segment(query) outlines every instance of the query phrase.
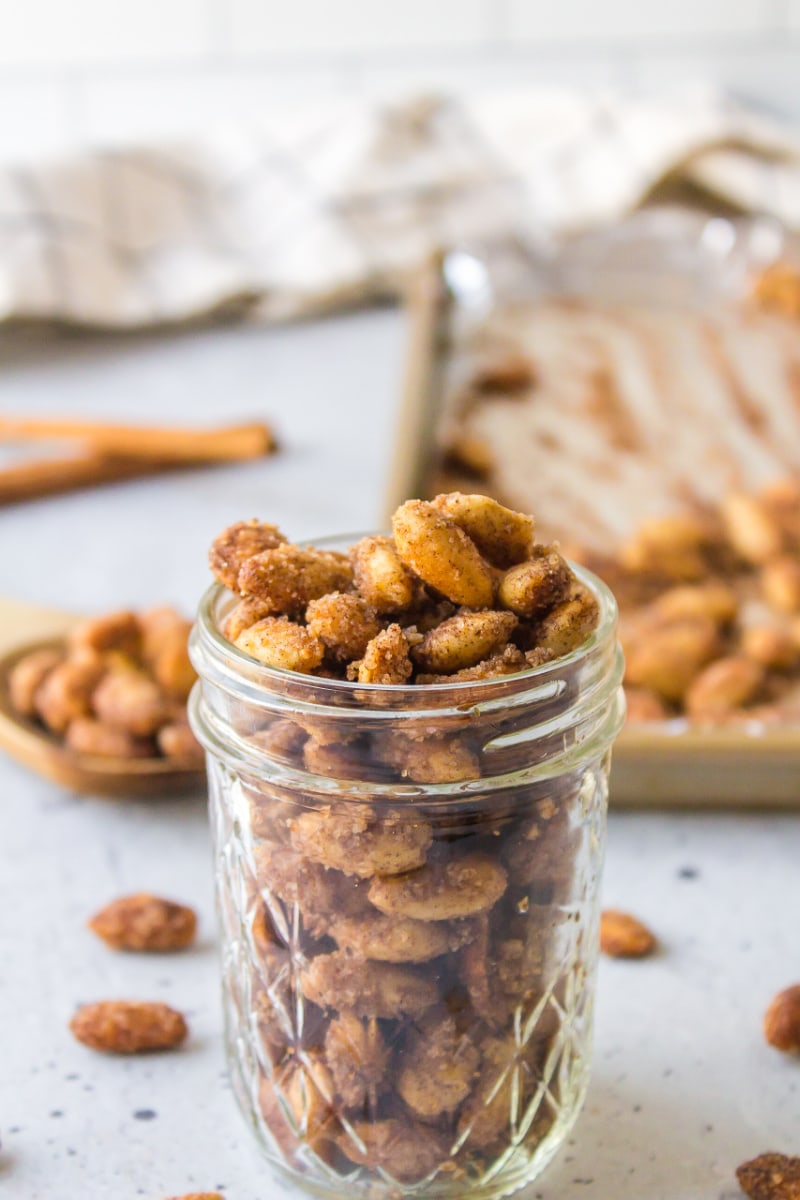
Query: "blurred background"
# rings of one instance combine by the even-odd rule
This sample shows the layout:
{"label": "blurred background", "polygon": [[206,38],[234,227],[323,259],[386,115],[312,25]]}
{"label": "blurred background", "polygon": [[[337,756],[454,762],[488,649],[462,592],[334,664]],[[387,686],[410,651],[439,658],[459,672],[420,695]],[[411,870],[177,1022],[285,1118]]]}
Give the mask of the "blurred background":
{"label": "blurred background", "polygon": [[774,111],[800,117],[800,0],[671,0],[667,3],[620,0],[412,0],[392,4],[363,0],[196,0],[29,0],[5,9],[0,47],[0,154],[5,160],[60,153],[77,145],[142,138],[204,128],[215,122],[254,120],[262,107],[349,91],[377,97],[433,87],[448,90],[515,85],[662,90],[697,80],[711,81]]}

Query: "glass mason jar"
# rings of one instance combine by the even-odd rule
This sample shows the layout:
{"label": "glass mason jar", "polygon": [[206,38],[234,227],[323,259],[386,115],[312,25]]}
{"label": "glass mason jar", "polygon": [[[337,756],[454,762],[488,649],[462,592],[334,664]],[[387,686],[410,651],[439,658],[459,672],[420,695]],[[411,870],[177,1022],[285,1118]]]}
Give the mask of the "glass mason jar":
{"label": "glass mason jar", "polygon": [[222,637],[218,629],[235,598],[213,586],[202,602],[190,649],[201,680],[190,701],[193,729],[206,748],[223,946],[224,1011],[235,1094],[271,1163],[308,1192],[321,1196],[493,1198],[509,1194],[537,1177],[565,1139],[581,1106],[588,1075],[610,748],[624,718],[615,603],[603,584],[581,568],[574,568],[600,602],[599,626],[581,648],[547,666],[480,682],[406,687],[361,684],[270,669],[249,658]]}

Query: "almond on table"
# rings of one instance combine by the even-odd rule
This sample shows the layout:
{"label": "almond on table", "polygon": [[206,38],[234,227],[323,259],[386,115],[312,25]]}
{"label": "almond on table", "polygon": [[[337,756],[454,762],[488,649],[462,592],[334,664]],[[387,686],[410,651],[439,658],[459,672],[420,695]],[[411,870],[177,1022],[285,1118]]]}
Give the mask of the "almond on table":
{"label": "almond on table", "polygon": [[201,1193],[193,1193],[172,1197],[166,1198],[166,1200],[225,1200],[221,1193],[217,1192],[205,1192]]}
{"label": "almond on table", "polygon": [[184,1041],[188,1033],[186,1022],[181,1014],[163,1003],[114,1000],[84,1005],[78,1009],[69,1026],[76,1039],[90,1048],[107,1053],[128,1054],[155,1052],[174,1048]]}
{"label": "almond on table", "polygon": [[800,983],[787,988],[774,997],[765,1014],[764,1021],[764,1033],[769,1044],[784,1052],[800,1054]]}
{"label": "almond on table", "polygon": [[138,893],[112,901],[92,917],[88,924],[90,929],[112,948],[128,951],[166,952],[185,948],[194,940],[197,922],[195,912],[187,906],[147,893]]}
{"label": "almond on table", "polygon": [[739,1166],[735,1172],[741,1189],[750,1200],[800,1200],[800,1157],[773,1152],[767,1152]]}
{"label": "almond on table", "polygon": [[634,958],[647,957],[657,948],[657,942],[655,936],[641,921],[629,914],[616,910],[606,910],[601,914],[600,935],[601,950],[611,957]]}

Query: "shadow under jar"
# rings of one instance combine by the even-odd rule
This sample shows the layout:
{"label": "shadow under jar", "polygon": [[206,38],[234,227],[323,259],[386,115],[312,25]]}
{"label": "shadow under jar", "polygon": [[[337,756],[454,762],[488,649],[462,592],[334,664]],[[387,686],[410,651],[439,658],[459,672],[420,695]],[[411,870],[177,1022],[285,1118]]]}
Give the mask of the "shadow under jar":
{"label": "shadow under jar", "polygon": [[407,687],[360,684],[272,670],[249,658],[222,637],[218,628],[235,599],[216,586],[204,598],[190,646],[200,680],[190,704],[193,729],[206,748],[223,946],[223,987],[228,1050],[235,1092],[271,1163],[308,1192],[322,1196],[493,1198],[509,1194],[533,1180],[557,1152],[578,1115],[588,1078],[610,748],[624,717],[614,598],[594,576],[574,568],[600,602],[599,626],[579,650],[540,668],[481,682]]}

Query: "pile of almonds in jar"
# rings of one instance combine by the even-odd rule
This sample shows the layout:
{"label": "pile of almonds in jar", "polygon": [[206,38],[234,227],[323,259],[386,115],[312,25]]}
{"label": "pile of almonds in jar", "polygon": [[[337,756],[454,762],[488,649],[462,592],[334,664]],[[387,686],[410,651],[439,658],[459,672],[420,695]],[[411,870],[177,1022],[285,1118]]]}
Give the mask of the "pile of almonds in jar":
{"label": "pile of almonds in jar", "polygon": [[[556,716],[575,699],[565,667],[563,688],[540,700],[535,719],[522,704],[484,714],[466,701],[480,682],[486,699],[526,688],[525,675],[583,646],[599,622],[599,602],[554,547],[534,543],[534,520],[481,495],[452,494],[403,504],[393,516],[391,536],[366,536],[345,552],[289,544],[277,527],[254,520],[230,526],[213,542],[209,562],[218,581],[237,595],[220,620],[220,631],[238,650],[270,668],[301,673],[308,682],[292,686],[298,710],[270,718],[268,704],[259,706],[257,728],[244,719],[238,733],[280,764],[303,772],[303,781],[240,775],[245,810],[236,815],[244,885],[222,883],[221,911],[238,949],[229,984],[244,1030],[256,1030],[252,1062],[259,1063],[258,1108],[285,1160],[301,1169],[308,1149],[343,1176],[357,1165],[409,1184],[441,1170],[456,1178],[476,1178],[516,1139],[517,1152],[532,1154],[580,1086],[580,1030],[588,1023],[589,989],[574,983],[596,956],[596,929],[579,930],[578,917],[594,879],[588,811],[602,812],[602,758],[522,781],[513,772],[537,752],[503,736]],[[378,722],[312,712],[318,678],[321,705],[336,704],[327,681],[345,682],[366,707],[390,705],[391,694],[368,685],[396,685],[419,697],[419,720],[412,708]],[[357,803],[348,803],[352,779],[393,785]],[[556,727],[537,749],[542,762],[564,751],[564,730]],[[242,924],[253,972],[242,978]],[[226,879],[236,877],[229,845]],[[498,777],[510,780],[504,792],[491,786]],[[333,804],[330,780],[341,782]]]}
{"label": "pile of almonds in jar", "polygon": [[63,644],[37,649],[19,658],[9,677],[9,697],[14,709],[22,716],[38,722],[76,753],[132,759],[160,756],[182,764],[202,766],[203,753],[188,724],[185,705],[196,676],[188,656],[187,639],[192,624],[166,605],[140,614],[124,610],[82,620],[71,631]]}
{"label": "pile of almonds in jar", "polygon": [[756,494],[730,493],[715,510],[654,518],[642,523],[636,533],[612,559],[573,547],[572,555],[598,573],[614,591],[620,607],[620,636],[626,656],[626,690],[630,721],[661,720],[679,715],[707,725],[757,719],[768,723],[800,721],[800,480],[794,478],[772,483]]}
{"label": "pile of almonds in jar", "polygon": [[240,649],[267,666],[366,684],[427,684],[474,681],[516,673],[564,655],[584,642],[597,621],[597,603],[554,547],[534,544],[534,518],[511,511],[486,496],[449,493],[428,502],[412,499],[395,511],[391,536],[364,537],[347,554],[289,544],[277,527],[254,520],[233,525],[216,539],[210,553],[211,568],[219,582],[242,597],[223,624],[222,633]]}

